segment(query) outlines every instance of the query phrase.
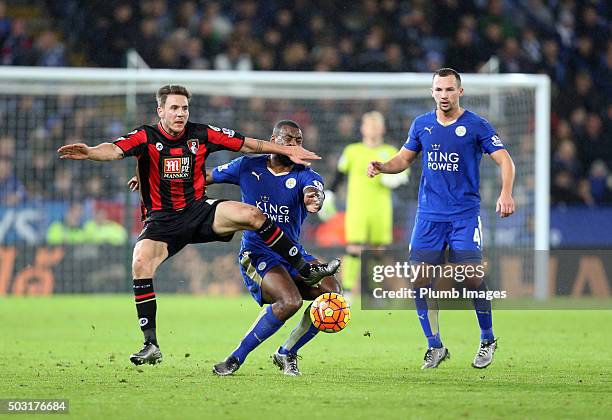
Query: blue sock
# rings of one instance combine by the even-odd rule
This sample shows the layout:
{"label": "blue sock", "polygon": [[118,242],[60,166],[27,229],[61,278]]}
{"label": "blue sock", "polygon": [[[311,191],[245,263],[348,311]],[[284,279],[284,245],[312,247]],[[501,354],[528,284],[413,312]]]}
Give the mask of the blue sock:
{"label": "blue sock", "polygon": [[284,354],[297,354],[298,350],[315,337],[319,331],[312,323],[310,317],[310,310],[311,304],[305,310],[299,324],[294,328],[286,342],[279,348],[279,353]]}
{"label": "blue sock", "polygon": [[[490,341],[494,340],[494,336],[492,326],[492,310],[491,301],[483,298],[474,298],[473,301],[474,306],[481,332],[481,341]],[[471,290],[482,291],[487,291],[488,289],[484,280],[480,283],[480,286]]]}
{"label": "blue sock", "polygon": [[438,309],[437,302],[430,300],[428,305],[427,297],[420,297],[421,290],[431,289],[431,286],[430,286],[416,288],[414,289],[416,294],[415,299],[417,314],[422,328],[428,342],[428,347],[439,348],[443,346],[440,338],[438,320]]}
{"label": "blue sock", "polygon": [[251,328],[242,340],[240,344],[232,354],[237,359],[241,365],[245,360],[249,353],[278,330],[285,322],[280,320],[272,313],[272,305],[268,305],[262,312]]}

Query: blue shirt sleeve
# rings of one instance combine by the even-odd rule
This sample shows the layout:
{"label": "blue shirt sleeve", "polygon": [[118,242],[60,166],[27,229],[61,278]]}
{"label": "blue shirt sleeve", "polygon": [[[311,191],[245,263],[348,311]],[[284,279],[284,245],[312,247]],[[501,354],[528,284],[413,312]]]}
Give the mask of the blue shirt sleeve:
{"label": "blue shirt sleeve", "polygon": [[242,156],[235,159],[228,163],[218,166],[214,168],[212,174],[214,183],[227,183],[232,184],[239,185],[240,179],[240,172],[244,156]]}
{"label": "blue shirt sleeve", "polygon": [[485,153],[491,154],[492,153],[505,148],[501,140],[495,130],[489,122],[483,119],[481,122],[481,127],[478,134],[478,141],[480,144],[481,150]]}
{"label": "blue shirt sleeve", "polygon": [[302,192],[309,187],[315,188],[320,191],[324,191],[324,183],[323,179],[320,174],[313,170],[308,168],[302,172],[301,180],[301,184]]}
{"label": "blue shirt sleeve", "polygon": [[416,118],[412,123],[408,133],[408,137],[403,147],[409,150],[414,151],[418,153],[422,150],[422,145],[417,133],[416,127]]}

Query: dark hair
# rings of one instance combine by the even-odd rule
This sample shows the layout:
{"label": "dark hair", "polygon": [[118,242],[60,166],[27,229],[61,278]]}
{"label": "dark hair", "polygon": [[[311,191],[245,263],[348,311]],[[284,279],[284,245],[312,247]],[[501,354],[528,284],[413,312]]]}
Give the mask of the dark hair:
{"label": "dark hair", "polygon": [[453,76],[456,78],[458,86],[461,86],[461,77],[459,73],[455,70],[451,68],[440,68],[434,72],[432,79],[435,78],[436,75],[440,77]]}
{"label": "dark hair", "polygon": [[302,130],[301,129],[300,127],[295,121],[291,120],[280,120],[274,125],[273,132],[274,135],[277,135],[280,130],[283,126],[288,126]]}
{"label": "dark hair", "polygon": [[165,104],[168,95],[172,94],[185,96],[189,101],[191,97],[191,94],[185,86],[179,85],[165,85],[158,89],[156,95],[156,99],[159,107],[163,107]]}

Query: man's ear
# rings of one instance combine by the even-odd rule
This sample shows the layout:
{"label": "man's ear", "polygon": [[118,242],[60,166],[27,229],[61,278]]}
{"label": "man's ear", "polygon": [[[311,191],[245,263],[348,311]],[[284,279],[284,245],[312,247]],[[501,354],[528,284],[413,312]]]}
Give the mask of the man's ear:
{"label": "man's ear", "polygon": [[158,117],[160,117],[161,119],[162,115],[163,109],[161,106],[158,106],[157,109],[157,113]]}

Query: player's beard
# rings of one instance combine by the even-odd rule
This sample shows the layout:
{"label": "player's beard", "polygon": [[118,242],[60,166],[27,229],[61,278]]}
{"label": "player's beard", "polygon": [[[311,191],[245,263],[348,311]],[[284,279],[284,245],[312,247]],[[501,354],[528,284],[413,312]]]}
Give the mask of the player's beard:
{"label": "player's beard", "polygon": [[294,164],[294,163],[288,156],[284,155],[278,155],[278,160],[281,165],[286,166],[290,166]]}

